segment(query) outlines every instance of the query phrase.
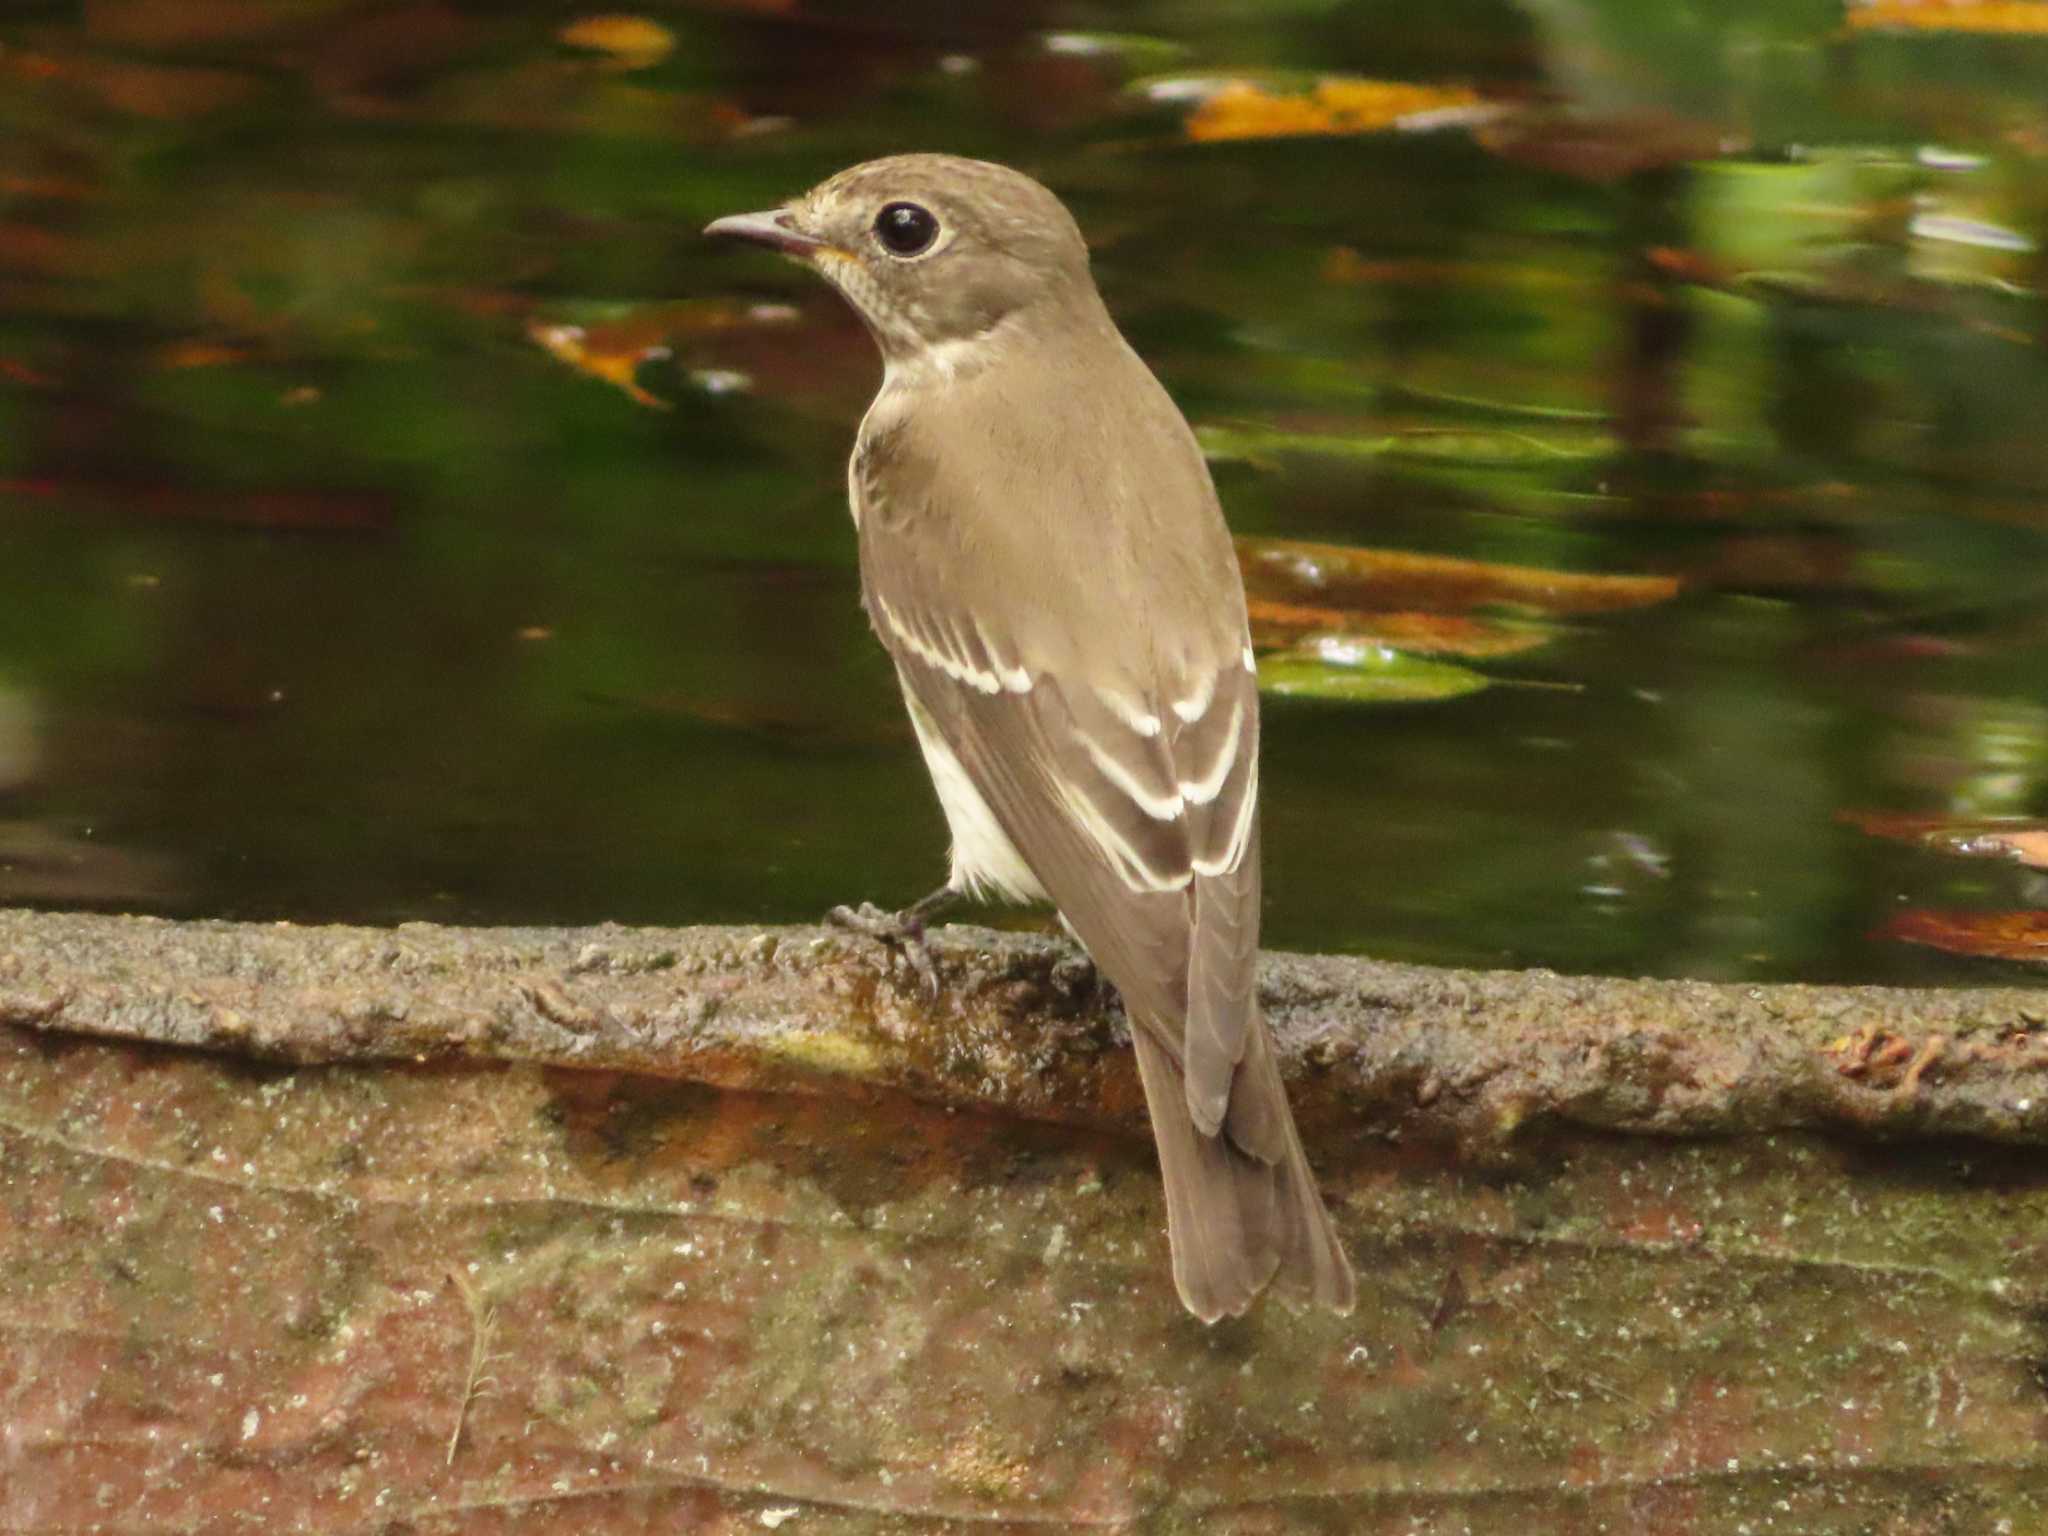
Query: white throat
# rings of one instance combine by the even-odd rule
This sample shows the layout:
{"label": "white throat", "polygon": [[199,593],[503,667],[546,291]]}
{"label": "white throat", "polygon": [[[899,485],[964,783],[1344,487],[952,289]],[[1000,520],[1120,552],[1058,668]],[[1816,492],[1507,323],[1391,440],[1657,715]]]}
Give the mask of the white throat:
{"label": "white throat", "polygon": [[927,343],[911,353],[884,357],[883,390],[950,385],[994,365],[1009,351],[1013,338],[1014,317],[1007,317],[991,329],[974,336]]}

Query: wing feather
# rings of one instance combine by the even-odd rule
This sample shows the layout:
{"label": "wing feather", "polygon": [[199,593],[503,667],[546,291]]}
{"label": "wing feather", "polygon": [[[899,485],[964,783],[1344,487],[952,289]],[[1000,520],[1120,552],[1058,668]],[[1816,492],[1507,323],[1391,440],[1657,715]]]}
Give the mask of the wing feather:
{"label": "wing feather", "polygon": [[1103,436],[1105,413],[1085,400],[1085,375],[1038,420],[1012,400],[984,398],[972,423],[952,417],[961,389],[886,409],[887,391],[865,423],[853,473],[865,604],[914,704],[1025,866],[1123,997],[1133,1026],[1167,1189],[1176,1282],[1189,1306],[1207,1319],[1242,1310],[1272,1278],[1348,1307],[1351,1275],[1307,1168],[1255,996],[1260,894],[1258,843],[1258,701],[1235,562],[1201,459],[1183,420],[1134,357],[1124,354],[1118,408],[1127,414],[1135,391],[1157,415],[1156,427],[1120,436],[1114,453],[1063,454],[1025,478],[1013,473],[950,481],[973,456],[921,448],[973,436],[992,463],[1026,451],[1003,434],[1022,421],[1042,462],[1043,442]]}

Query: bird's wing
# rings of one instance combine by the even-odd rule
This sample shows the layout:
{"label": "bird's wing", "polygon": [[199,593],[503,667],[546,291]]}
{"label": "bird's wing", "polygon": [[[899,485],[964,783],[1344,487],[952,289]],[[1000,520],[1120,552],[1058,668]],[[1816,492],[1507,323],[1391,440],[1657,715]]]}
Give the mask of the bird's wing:
{"label": "bird's wing", "polygon": [[1004,832],[1102,969],[1120,987],[1135,1024],[1150,1030],[1183,1070],[1190,1116],[1204,1136],[1224,1130],[1241,1149],[1269,1162],[1287,1153],[1285,1106],[1264,1093],[1232,1095],[1258,1015],[1253,994],[1260,896],[1257,844],[1259,706],[1233,566],[1225,565],[1227,602],[1185,603],[1175,618],[1203,633],[1164,664],[1132,581],[1103,580],[1108,558],[1028,545],[1015,531],[1045,526],[1037,508],[988,504],[1021,494],[1013,485],[956,487],[901,461],[881,494],[855,476],[860,511],[864,603],[904,679]]}

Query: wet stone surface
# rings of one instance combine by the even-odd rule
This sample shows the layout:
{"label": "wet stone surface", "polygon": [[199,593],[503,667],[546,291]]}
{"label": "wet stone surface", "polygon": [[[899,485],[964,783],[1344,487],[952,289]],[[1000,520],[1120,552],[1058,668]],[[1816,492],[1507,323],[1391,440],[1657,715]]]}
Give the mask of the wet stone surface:
{"label": "wet stone surface", "polygon": [[[0,1529],[614,1530],[981,1531],[1867,1531],[1880,1516],[1925,1531],[2028,1530],[2042,1519],[2048,1183],[2031,1148],[1913,1131],[1903,1115],[1869,1137],[1840,1108],[1852,1093],[1899,1097],[1825,1033],[1937,1027],[1991,1038],[2025,994],[1935,998],[1811,989],[1780,997],[1452,973],[1275,957],[1267,980],[1309,1139],[1363,1283],[1348,1319],[1269,1307],[1206,1330],[1173,1302],[1151,1152],[1116,1029],[1057,981],[1069,957],[1043,942],[948,929],[937,1009],[866,948],[818,946],[812,933],[281,930],[6,915],[0,994]],[[1517,1052],[1551,1062],[1516,1093],[1523,1119],[1475,1139],[1484,1029],[1498,1031],[1492,1076]],[[1793,1047],[1743,1043],[1744,1020],[1821,1053],[1806,1077],[1770,1086]],[[1914,1085],[1931,1103],[1992,1067],[1980,1060]],[[1747,1078],[1682,1065],[1726,1058],[1752,1062]]]}

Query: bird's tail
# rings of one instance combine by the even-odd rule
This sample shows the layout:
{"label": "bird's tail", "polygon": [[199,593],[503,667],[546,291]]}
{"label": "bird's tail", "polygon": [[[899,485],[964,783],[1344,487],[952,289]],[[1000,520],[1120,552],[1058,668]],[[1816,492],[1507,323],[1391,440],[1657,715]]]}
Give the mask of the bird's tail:
{"label": "bird's tail", "polygon": [[1268,1031],[1255,1019],[1247,1033],[1247,1050],[1232,1084],[1229,1114],[1216,1135],[1203,1135],[1191,1118],[1181,1064],[1156,1031],[1139,1022],[1132,1032],[1164,1181],[1174,1279],[1185,1306],[1205,1322],[1243,1313],[1268,1282],[1289,1294],[1347,1313],[1355,1301],[1355,1279],[1309,1169],[1289,1108]]}

